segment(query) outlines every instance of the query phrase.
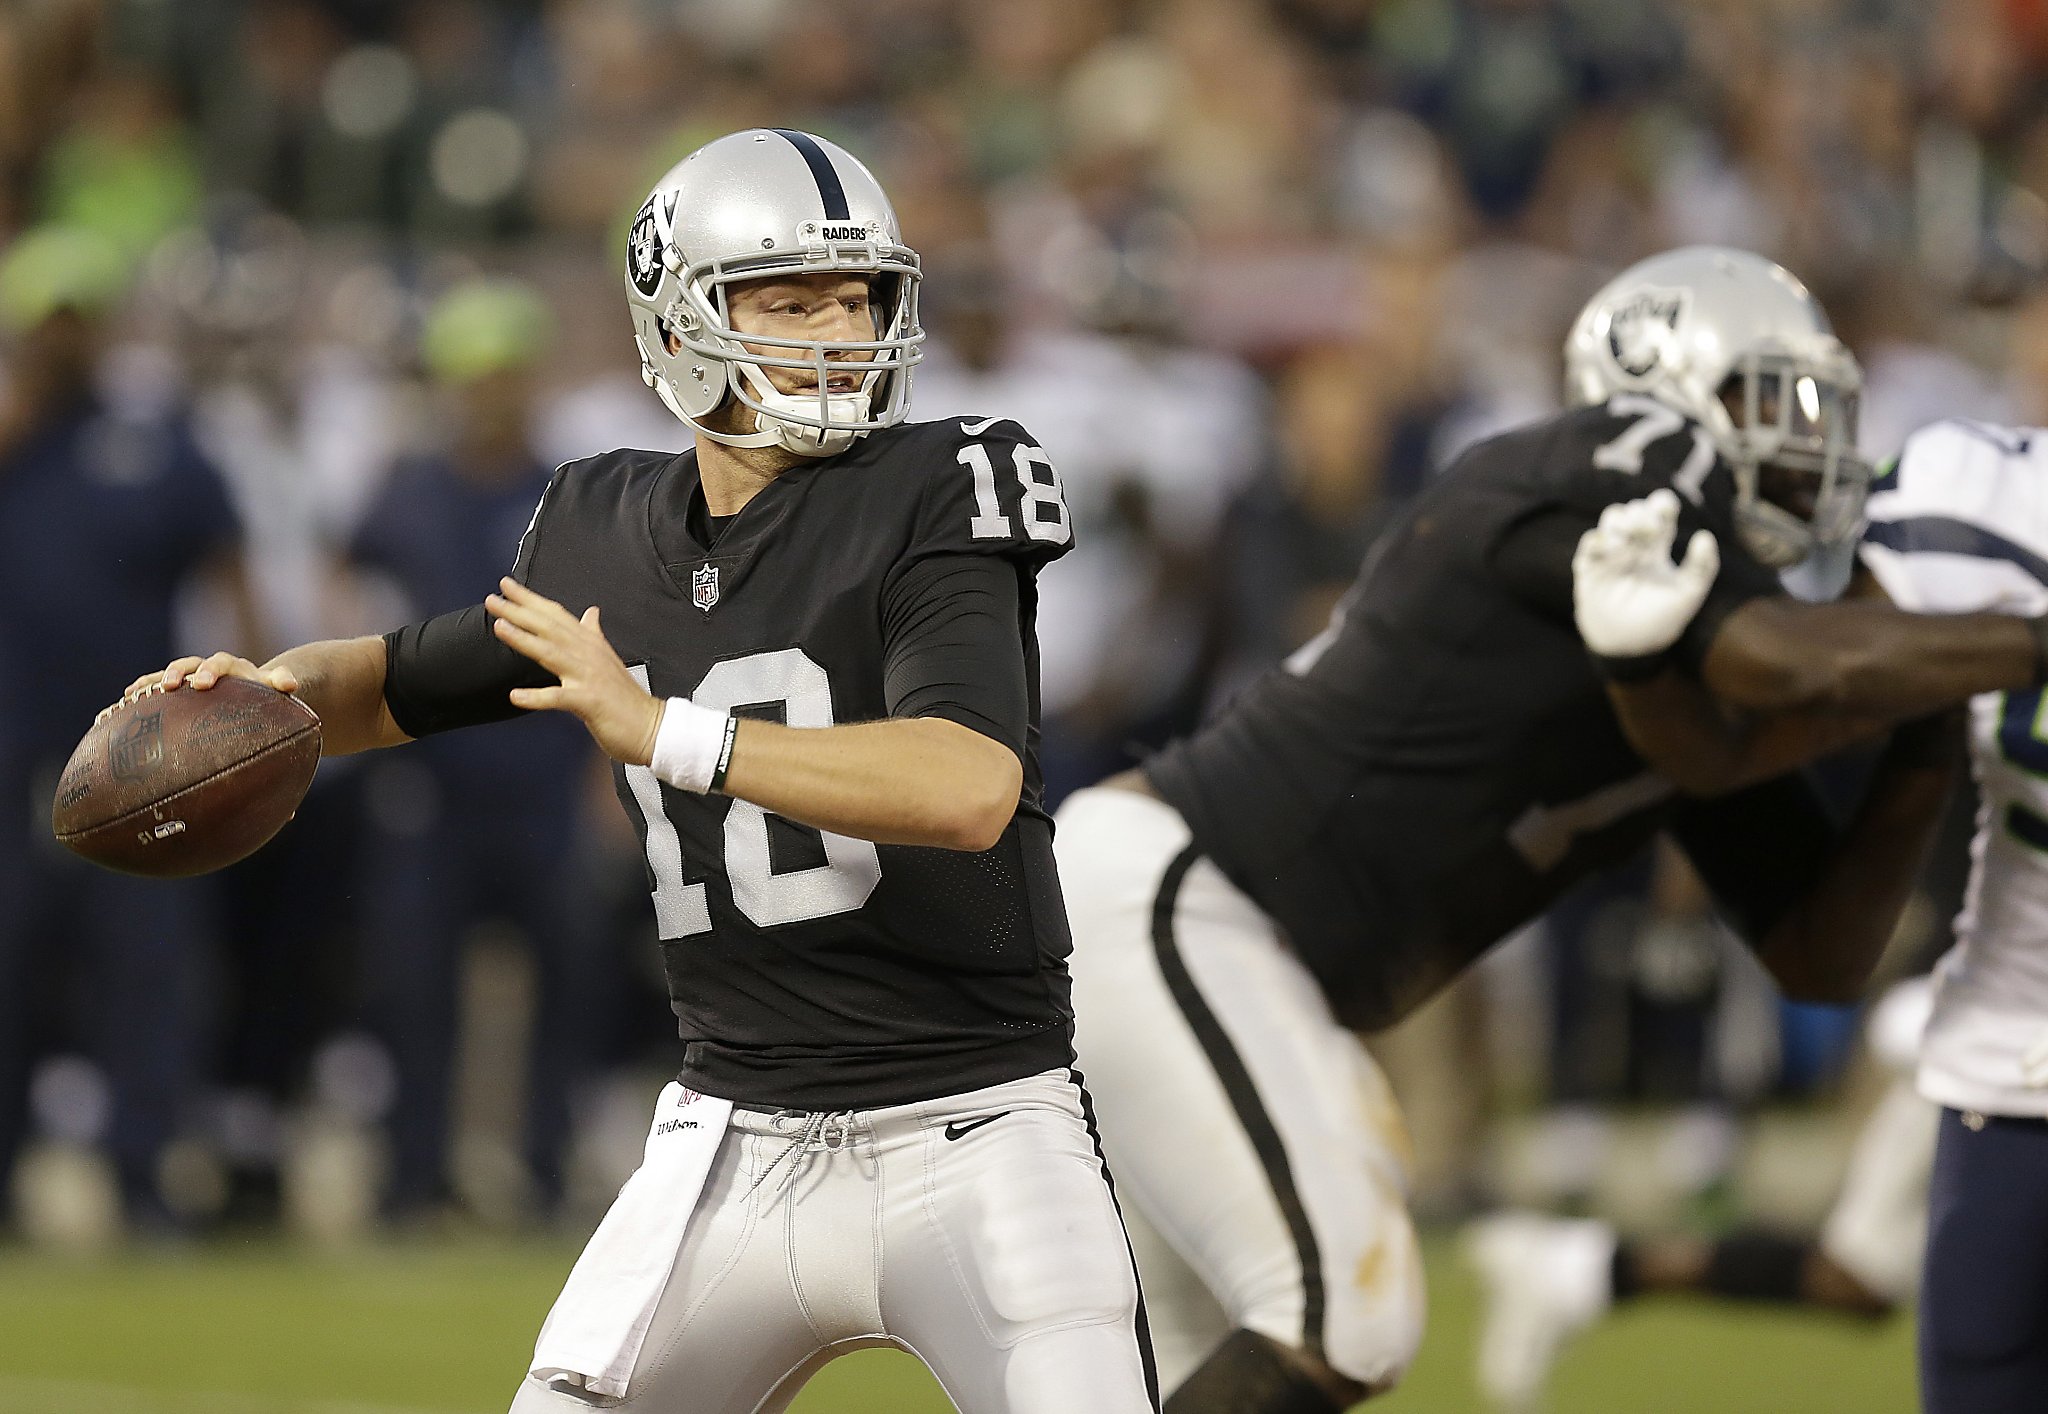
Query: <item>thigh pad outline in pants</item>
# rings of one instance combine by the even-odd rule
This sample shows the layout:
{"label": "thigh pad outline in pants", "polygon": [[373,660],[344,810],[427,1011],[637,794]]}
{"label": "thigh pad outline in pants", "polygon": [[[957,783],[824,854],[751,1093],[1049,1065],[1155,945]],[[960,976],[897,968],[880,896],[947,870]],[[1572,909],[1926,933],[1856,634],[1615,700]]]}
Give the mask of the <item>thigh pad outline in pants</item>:
{"label": "thigh pad outline in pants", "polygon": [[1318,1355],[1342,1374],[1378,1389],[1396,1382],[1419,1346],[1424,1304],[1422,1267],[1405,1204],[1407,1136],[1385,1081],[1357,1038],[1337,1024],[1314,980],[1261,912],[1207,860],[1187,855],[1188,828],[1171,806],[1127,792],[1099,789],[1073,796],[1059,814],[1056,848],[1075,939],[1073,970],[1079,1060],[1096,1098],[1109,1155],[1127,1195],[1207,1285],[1232,1322]]}
{"label": "thigh pad outline in pants", "polygon": [[1052,1072],[917,1107],[923,1124],[906,1142],[885,1143],[887,1263],[884,1311],[888,1330],[929,1364],[959,1408],[969,1414],[1064,1414],[1071,1409],[1142,1411],[1155,1408],[1136,1271],[1107,1176],[1073,1076]]}

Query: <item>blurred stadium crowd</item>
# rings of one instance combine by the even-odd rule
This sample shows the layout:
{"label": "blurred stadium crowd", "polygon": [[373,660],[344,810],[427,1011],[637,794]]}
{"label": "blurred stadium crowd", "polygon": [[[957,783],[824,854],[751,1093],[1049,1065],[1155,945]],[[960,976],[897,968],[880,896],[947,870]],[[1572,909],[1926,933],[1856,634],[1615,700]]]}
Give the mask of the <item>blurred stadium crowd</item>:
{"label": "blurred stadium crowd", "polygon": [[[638,383],[619,284],[624,225],[669,162],[718,133],[753,124],[812,128],[876,168],[925,262],[929,348],[912,415],[1004,412],[1026,422],[1062,468],[1082,547],[1044,577],[1047,778],[1056,797],[1160,742],[1315,629],[1388,516],[1459,446],[1555,407],[1562,331],[1606,273],[1657,248],[1703,240],[1765,251],[1808,279],[1866,365],[1864,450],[1879,459],[1935,416],[2048,420],[2048,7],[2037,0],[561,0],[18,0],[0,7],[0,701],[0,1221],[57,1242],[285,1217],[335,1235],[468,1213],[503,1224],[587,1214],[635,1159],[645,1083],[672,1063],[639,860],[580,727],[540,719],[326,766],[294,826],[255,860],[180,886],[90,872],[49,838],[50,785],[95,710],[176,649],[269,651],[473,603],[503,570],[551,467],[612,445],[682,448],[685,432]],[[1388,1049],[1425,1147],[1424,1204],[1455,1211],[1500,1181],[1483,1136],[1502,1105],[1550,1106],[1521,1160],[1526,1184],[1563,1203],[1592,1191],[1613,1101],[1680,1105],[1673,1183],[1708,1202],[1733,1165],[1743,1104],[1834,1084],[1853,1019],[1779,1007],[1669,859],[1572,903]],[[1943,938],[1940,882],[1898,965],[1922,964]]]}

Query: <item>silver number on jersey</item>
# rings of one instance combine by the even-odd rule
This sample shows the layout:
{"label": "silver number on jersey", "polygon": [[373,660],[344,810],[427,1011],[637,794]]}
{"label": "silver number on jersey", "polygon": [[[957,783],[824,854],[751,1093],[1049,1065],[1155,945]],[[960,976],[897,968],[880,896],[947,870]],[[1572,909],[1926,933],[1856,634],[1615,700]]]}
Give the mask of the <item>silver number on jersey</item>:
{"label": "silver number on jersey", "polygon": [[[736,908],[758,926],[767,927],[816,919],[860,909],[878,884],[882,872],[874,843],[821,830],[826,864],[782,874],[773,872],[766,810],[749,802],[732,800],[724,827],[727,874]],[[821,728],[835,724],[829,682],[825,671],[797,647],[720,662],[710,670],[691,697],[695,703],[721,713],[743,705],[781,703],[785,722],[790,727]]]}
{"label": "silver number on jersey", "polygon": [[[659,938],[667,942],[711,930],[705,885],[684,882],[681,848],[677,831],[664,812],[659,781],[648,765],[625,765],[624,775],[645,824],[645,853],[653,880],[652,894]],[[646,664],[631,665],[629,672],[644,689],[650,687]]]}
{"label": "silver number on jersey", "polygon": [[[765,927],[813,920],[860,909],[878,884],[881,874],[879,855],[872,842],[820,831],[827,864],[781,874],[773,872],[766,811],[750,802],[732,800],[724,824],[724,864],[735,905],[754,924]],[[835,724],[827,672],[799,649],[792,648],[725,661],[714,666],[691,695],[694,702],[720,712],[744,705],[782,704],[788,726],[814,728]],[[646,825],[646,856],[654,881],[653,896],[660,939],[672,941],[711,930],[705,884],[684,882],[680,839],[664,810],[660,785],[649,766],[624,767],[629,789]],[[649,685],[645,664],[629,669],[644,688]]]}
{"label": "silver number on jersey", "polygon": [[974,539],[1004,539],[1013,536],[1014,530],[997,497],[993,467],[986,448],[980,443],[970,443],[959,450],[956,460],[970,469],[973,476],[978,513],[970,519],[970,533]]}
{"label": "silver number on jersey", "polygon": [[[1015,443],[1010,451],[1023,499],[1021,507],[1025,530],[1031,539],[1058,545],[1067,543],[1072,537],[1070,515],[1064,500],[1061,476],[1041,447]],[[955,458],[970,470],[974,479],[977,513],[970,520],[970,533],[975,540],[1009,538],[1016,532],[998,500],[994,468],[986,445],[971,442],[959,450]],[[1042,468],[1043,480],[1034,474]]]}
{"label": "silver number on jersey", "polygon": [[1684,423],[1683,415],[1646,395],[1624,393],[1613,396],[1605,406],[1609,414],[1616,417],[1630,417],[1637,419],[1620,434],[1595,450],[1591,462],[1596,468],[1638,474],[1642,468],[1644,453],[1651,444],[1680,430]]}
{"label": "silver number on jersey", "polygon": [[[1613,396],[1605,406],[1611,416],[1636,418],[1627,429],[1595,450],[1591,460],[1595,468],[1640,474],[1648,446],[1682,429],[1686,422],[1681,413],[1645,395],[1624,393]],[[1692,429],[1692,450],[1671,480],[1674,488],[1695,505],[1702,503],[1702,487],[1715,462],[1715,449],[1704,429],[1696,425]]]}
{"label": "silver number on jersey", "polygon": [[1635,776],[1604,786],[1576,800],[1553,805],[1531,804],[1508,829],[1508,842],[1535,873],[1544,873],[1562,863],[1580,837],[1600,831],[1666,799],[1674,792],[1670,782],[1647,770]]}

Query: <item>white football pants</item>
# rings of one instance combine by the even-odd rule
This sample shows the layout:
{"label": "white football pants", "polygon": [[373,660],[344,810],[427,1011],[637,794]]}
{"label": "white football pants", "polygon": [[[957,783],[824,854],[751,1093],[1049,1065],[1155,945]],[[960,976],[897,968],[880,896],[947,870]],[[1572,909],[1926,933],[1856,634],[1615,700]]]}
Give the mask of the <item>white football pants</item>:
{"label": "white football pants", "polygon": [[1132,1257],[1075,1076],[1055,1071],[938,1100],[836,1116],[807,1148],[804,1118],[735,1110],[622,1400],[601,1399],[527,1378],[511,1404],[512,1414],[585,1414],[594,1407],[648,1414],[743,1414],[784,1410],[807,1379],[831,1358],[858,1348],[893,1344],[923,1359],[962,1414],[1144,1414],[1157,1408]]}
{"label": "white football pants", "polygon": [[1188,827],[1173,807],[1131,791],[1099,787],[1074,794],[1058,813],[1055,847],[1073,932],[1077,1049],[1130,1217],[1164,1389],[1173,1390],[1232,1328],[1246,1328],[1318,1356],[1335,1370],[1376,1390],[1395,1384],[1419,1346],[1425,1302],[1423,1267],[1405,1204],[1410,1154],[1404,1125],[1383,1075],[1355,1036],[1337,1023],[1318,986],[1269,919],[1210,862],[1191,852]]}

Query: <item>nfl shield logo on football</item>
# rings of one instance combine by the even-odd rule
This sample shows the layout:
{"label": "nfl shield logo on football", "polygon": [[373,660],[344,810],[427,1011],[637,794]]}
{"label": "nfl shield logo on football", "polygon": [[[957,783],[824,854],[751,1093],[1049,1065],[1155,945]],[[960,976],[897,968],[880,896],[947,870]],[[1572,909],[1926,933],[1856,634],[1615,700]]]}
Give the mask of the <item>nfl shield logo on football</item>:
{"label": "nfl shield logo on football", "polygon": [[162,714],[161,710],[139,717],[119,734],[111,744],[111,773],[118,779],[131,779],[145,775],[161,764],[163,752],[162,739]]}
{"label": "nfl shield logo on football", "polygon": [[718,601],[720,596],[719,572],[716,564],[708,563],[693,571],[691,585],[692,602],[700,609],[708,612]]}

